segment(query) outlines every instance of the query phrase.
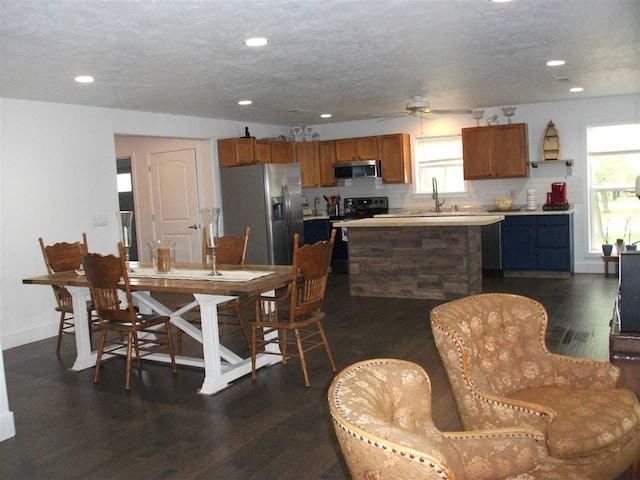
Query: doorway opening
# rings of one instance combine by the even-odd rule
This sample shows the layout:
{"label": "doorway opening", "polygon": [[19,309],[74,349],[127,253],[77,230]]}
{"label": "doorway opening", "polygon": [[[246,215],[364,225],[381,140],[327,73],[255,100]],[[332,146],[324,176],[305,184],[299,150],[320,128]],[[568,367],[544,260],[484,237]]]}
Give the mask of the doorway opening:
{"label": "doorway opening", "polygon": [[[134,204],[133,183],[131,163],[131,156],[116,158],[117,166],[117,185],[119,201],[119,209],[122,211],[135,211]],[[129,252],[131,261],[139,261],[138,255],[136,225],[135,218],[132,227],[132,244]]]}

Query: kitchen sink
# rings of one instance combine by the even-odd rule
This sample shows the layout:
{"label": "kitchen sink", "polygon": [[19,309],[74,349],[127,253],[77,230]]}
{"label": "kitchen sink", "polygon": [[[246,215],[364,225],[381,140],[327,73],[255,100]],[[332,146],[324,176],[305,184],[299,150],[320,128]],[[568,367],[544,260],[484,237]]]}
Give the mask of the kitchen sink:
{"label": "kitchen sink", "polygon": [[438,212],[433,209],[417,209],[413,210],[411,209],[401,210],[400,212],[378,215],[375,217],[419,217],[442,216],[454,216],[477,215],[486,215],[487,213],[482,207],[474,205],[468,206],[462,206],[454,205],[449,207],[443,208]]}

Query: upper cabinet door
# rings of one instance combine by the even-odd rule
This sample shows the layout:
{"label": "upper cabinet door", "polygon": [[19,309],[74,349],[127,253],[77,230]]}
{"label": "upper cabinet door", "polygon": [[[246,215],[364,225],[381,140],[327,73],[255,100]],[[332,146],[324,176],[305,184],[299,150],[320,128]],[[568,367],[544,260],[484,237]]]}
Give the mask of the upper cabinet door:
{"label": "upper cabinet door", "polygon": [[224,167],[247,164],[251,164],[255,163],[255,140],[250,138],[233,138],[231,139],[222,139],[218,140],[218,158],[220,167]]}
{"label": "upper cabinet door", "polygon": [[526,123],[468,128],[462,128],[464,178],[467,180],[524,177],[528,176],[528,152]]}
{"label": "upper cabinet door", "polygon": [[294,142],[280,141],[270,141],[271,156],[270,163],[294,163]]}
{"label": "upper cabinet door", "polygon": [[494,146],[494,136],[491,127],[477,127],[473,128],[462,128],[463,160],[464,179],[469,180],[491,178],[493,170]]}
{"label": "upper cabinet door", "polygon": [[320,186],[333,186],[337,184],[334,178],[333,165],[335,163],[336,151],[335,141],[330,140],[328,141],[322,141],[318,142],[319,172],[319,180]]}
{"label": "upper cabinet door", "polygon": [[255,158],[256,162],[267,163],[271,163],[271,142],[267,140],[255,140],[255,146],[254,144],[255,154]]}
{"label": "upper cabinet door", "polygon": [[302,187],[319,187],[319,175],[318,146],[318,142],[313,141],[311,142],[295,142],[295,156],[296,162],[300,164],[301,174],[301,183]]}
{"label": "upper cabinet door", "polygon": [[522,123],[512,124],[496,126],[495,159],[495,163],[496,173],[499,178],[524,177],[528,176],[528,152],[527,131],[526,124]]}
{"label": "upper cabinet door", "polygon": [[412,179],[411,153],[410,146],[410,136],[407,134],[393,134],[391,135],[384,135],[379,137],[379,152],[382,170],[382,178],[384,183],[411,183]]}
{"label": "upper cabinet door", "polygon": [[344,139],[336,140],[336,162],[339,163],[366,160],[375,160],[379,159],[378,154],[378,136],[372,137],[365,137]]}

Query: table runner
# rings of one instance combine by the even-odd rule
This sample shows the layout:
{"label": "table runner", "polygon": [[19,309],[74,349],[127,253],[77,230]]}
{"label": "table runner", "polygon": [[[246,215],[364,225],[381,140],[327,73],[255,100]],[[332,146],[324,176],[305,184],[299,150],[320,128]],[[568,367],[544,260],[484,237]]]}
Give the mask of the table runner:
{"label": "table runner", "polygon": [[140,277],[163,278],[193,280],[225,281],[232,282],[247,282],[262,277],[273,274],[273,271],[228,270],[218,270],[223,275],[213,276],[209,276],[211,270],[193,269],[175,269],[168,273],[156,273],[153,268],[142,268],[138,267],[128,274],[133,278]]}

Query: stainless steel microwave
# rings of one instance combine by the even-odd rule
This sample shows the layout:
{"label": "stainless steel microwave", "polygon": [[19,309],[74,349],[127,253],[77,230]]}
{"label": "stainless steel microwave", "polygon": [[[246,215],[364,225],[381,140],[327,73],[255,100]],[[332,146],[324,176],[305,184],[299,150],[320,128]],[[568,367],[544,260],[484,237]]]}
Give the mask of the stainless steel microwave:
{"label": "stainless steel microwave", "polygon": [[381,177],[381,166],[379,160],[371,160],[369,161],[359,161],[355,162],[334,164],[333,167],[335,179],[347,179],[371,177]]}

